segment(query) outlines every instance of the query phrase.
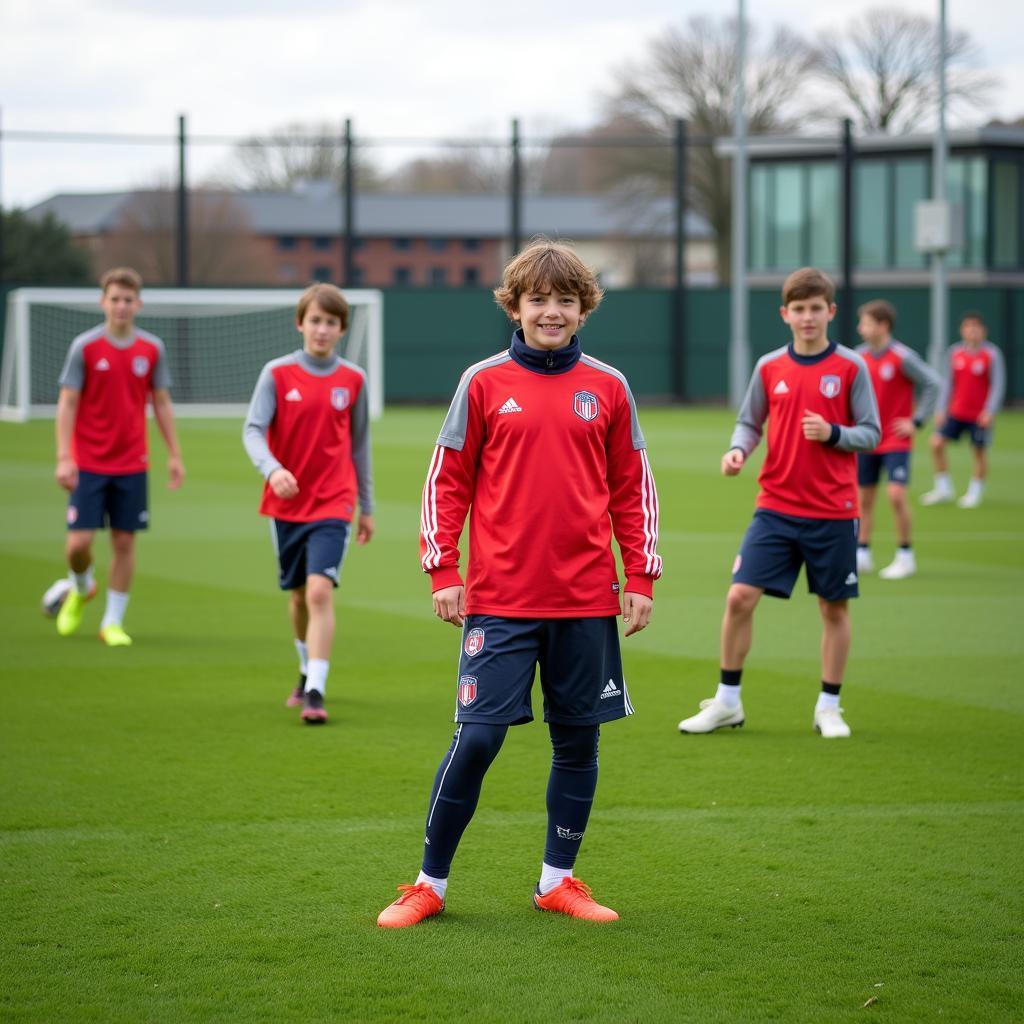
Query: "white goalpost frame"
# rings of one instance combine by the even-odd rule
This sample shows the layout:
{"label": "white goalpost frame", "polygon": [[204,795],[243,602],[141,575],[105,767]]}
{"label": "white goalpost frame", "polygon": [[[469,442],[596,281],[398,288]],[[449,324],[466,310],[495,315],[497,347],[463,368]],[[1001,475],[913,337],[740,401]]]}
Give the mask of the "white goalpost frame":
{"label": "white goalpost frame", "polygon": [[[101,318],[98,288],[39,288],[18,288],[8,294],[3,360],[0,370],[0,421],[24,422],[32,418],[53,418],[57,404],[32,404],[31,399],[31,364],[30,309],[35,303],[93,311]],[[383,324],[383,293],[375,289],[342,289],[352,308],[352,317],[346,339],[360,353],[365,345],[364,367],[367,373],[369,413],[372,420],[381,419],[384,405]],[[254,312],[295,307],[304,289],[201,289],[145,288],[143,302],[150,307],[216,308],[221,311]],[[175,412],[177,417],[243,417],[247,408],[246,403],[196,403],[175,401]],[[366,320],[357,330],[357,318]]]}

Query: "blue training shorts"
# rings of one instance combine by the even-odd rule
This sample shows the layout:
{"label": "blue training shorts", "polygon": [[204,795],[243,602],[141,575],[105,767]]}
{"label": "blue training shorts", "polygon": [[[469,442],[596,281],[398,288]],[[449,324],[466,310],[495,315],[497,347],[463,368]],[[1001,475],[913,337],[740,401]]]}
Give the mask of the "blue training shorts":
{"label": "blue training shorts", "polygon": [[948,440],[957,441],[965,431],[969,432],[971,443],[975,448],[986,448],[991,444],[992,436],[991,427],[983,428],[975,422],[961,420],[948,415],[943,424],[937,432]]}
{"label": "blue training shorts", "polygon": [[858,485],[863,487],[878,485],[882,468],[885,468],[888,482],[905,486],[910,482],[911,451],[894,451],[883,453],[858,453],[857,458]]}
{"label": "blue training shorts", "polygon": [[350,523],[340,519],[327,519],[310,522],[295,522],[271,519],[271,534],[279,565],[279,585],[281,590],[291,590],[304,586],[309,575],[315,574],[327,576],[337,588],[350,534]]}
{"label": "blue training shorts", "polygon": [[733,568],[732,582],[762,588],[768,595],[785,598],[790,596],[802,565],[806,565],[808,589],[828,602],[858,597],[856,558],[858,519],[834,520],[788,516],[758,508],[747,530]]}
{"label": "blue training shorts", "polygon": [[539,664],[544,703],[544,721],[581,726],[608,722],[634,713],[623,676],[616,617],[532,619],[520,619],[483,615],[468,615],[464,621],[456,700],[455,721],[514,725],[533,721],[531,694],[536,668]]}
{"label": "blue training shorts", "polygon": [[128,532],[144,530],[148,528],[148,475],[146,471],[129,474],[101,474],[80,470],[78,484],[69,497],[66,517],[68,530],[89,530],[102,529],[108,525],[112,529]]}

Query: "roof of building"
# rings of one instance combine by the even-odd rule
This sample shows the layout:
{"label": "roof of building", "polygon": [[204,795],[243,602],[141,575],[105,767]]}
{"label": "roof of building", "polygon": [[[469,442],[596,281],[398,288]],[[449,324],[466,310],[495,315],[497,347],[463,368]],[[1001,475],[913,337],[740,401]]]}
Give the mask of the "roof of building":
{"label": "roof of building", "polygon": [[[510,199],[502,194],[364,193],[355,197],[355,231],[362,237],[505,237],[510,231]],[[667,196],[640,199],[609,195],[528,195],[523,196],[521,233],[525,238],[538,233],[579,240],[617,235],[631,237],[671,237],[674,227],[673,203]],[[287,192],[236,192],[203,190],[202,194],[229,197],[238,203],[254,233],[266,235],[331,235],[342,231],[344,222],[342,198],[325,183],[312,182]],[[75,235],[96,235],[115,230],[131,200],[154,193],[150,191],[93,194],[61,193],[26,210],[29,217],[40,218],[51,212]],[[686,216],[686,235],[694,239],[710,239],[714,234],[706,218],[690,210]]]}

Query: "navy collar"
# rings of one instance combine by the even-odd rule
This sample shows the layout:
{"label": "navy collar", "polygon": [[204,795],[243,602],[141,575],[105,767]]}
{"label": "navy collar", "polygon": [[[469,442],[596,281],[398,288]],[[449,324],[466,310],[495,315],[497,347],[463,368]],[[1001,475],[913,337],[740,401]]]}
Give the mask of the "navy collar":
{"label": "navy collar", "polygon": [[834,353],[837,347],[837,343],[830,340],[826,349],[819,353],[814,355],[800,355],[796,353],[792,342],[787,346],[789,356],[796,362],[803,365],[813,365],[825,359]]}
{"label": "navy collar", "polygon": [[577,335],[573,335],[569,345],[556,350],[544,351],[531,348],[525,343],[521,327],[513,333],[509,351],[513,360],[528,370],[546,375],[561,374],[568,372],[576,365],[582,354],[581,345]]}

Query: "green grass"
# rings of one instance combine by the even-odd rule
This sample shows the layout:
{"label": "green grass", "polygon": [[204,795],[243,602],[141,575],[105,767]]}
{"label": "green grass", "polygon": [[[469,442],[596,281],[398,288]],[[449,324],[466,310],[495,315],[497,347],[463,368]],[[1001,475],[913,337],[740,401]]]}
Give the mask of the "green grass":
{"label": "green grass", "polygon": [[[543,724],[514,730],[486,782],[480,809],[457,857],[445,915],[414,930],[377,930],[374,916],[417,871],[430,780],[450,737],[458,635],[433,619],[416,551],[419,491],[441,410],[393,410],[375,431],[379,534],[367,549],[352,549],[338,594],[339,630],[328,694],[331,725],[304,729],[282,703],[294,680],[294,655],[265,523],[255,514],[259,485],[240,448],[238,423],[184,421],[181,430],[190,478],[177,494],[153,480],[153,531],[142,538],[128,626],[136,645],[108,651],[94,637],[102,609],[90,605],[81,636],[61,641],[37,609],[42,590],[61,573],[62,499],[52,479],[52,424],[0,425],[3,685],[0,746],[0,1019],[19,1021],[235,1021],[376,1020],[669,1021],[1016,1020],[1022,1016],[1022,758],[1024,619],[1024,416],[1000,417],[985,505],[915,510],[919,576],[899,584],[867,579],[854,609],[854,646],[844,699],[854,739],[827,743],[811,733],[819,632],[815,602],[799,589],[791,602],[763,602],[745,680],[746,729],[684,738],[674,728],[716,684],[718,626],[731,563],[754,502],[754,473],[728,482],[716,473],[730,423],[724,411],[650,410],[642,414],[661,495],[665,567],[652,628],[623,644],[636,717],[605,727],[597,802],[578,871],[623,918],[603,928],[532,912],[529,901],[543,846],[547,740]],[[885,561],[892,546],[891,515],[880,505],[876,557]],[[924,438],[920,440],[913,494],[929,485]],[[967,452],[953,449],[955,478],[966,480]],[[108,556],[104,537],[97,549],[102,580]]]}

